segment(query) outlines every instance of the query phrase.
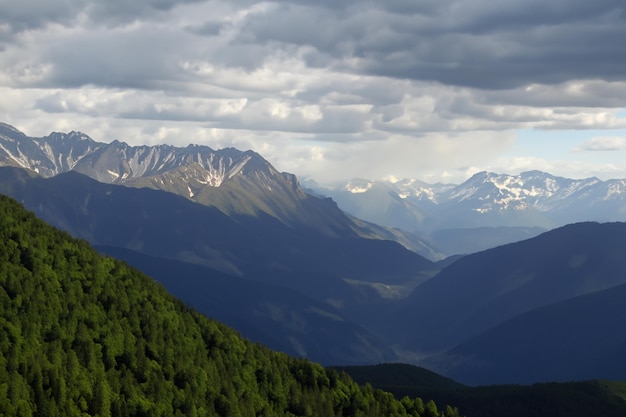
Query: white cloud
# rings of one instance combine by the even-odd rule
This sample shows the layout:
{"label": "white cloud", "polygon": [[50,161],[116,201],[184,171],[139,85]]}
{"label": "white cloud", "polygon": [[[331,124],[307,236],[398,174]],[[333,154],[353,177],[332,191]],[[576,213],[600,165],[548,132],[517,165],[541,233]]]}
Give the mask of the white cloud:
{"label": "white cloud", "polygon": [[578,152],[591,151],[619,151],[626,150],[626,137],[593,137],[587,141],[575,147],[574,151]]}
{"label": "white cloud", "polygon": [[[510,149],[515,141],[514,135],[498,132],[469,132],[457,135],[437,134],[428,134],[417,140],[409,136],[395,135],[386,140],[335,144],[331,146],[309,146],[297,151],[298,158],[290,158],[293,149],[279,150],[286,153],[273,155],[279,168],[313,178],[321,184],[330,183],[339,179],[348,179],[356,177],[381,179],[386,177],[405,178],[418,178],[432,182],[460,182],[467,178],[467,166],[472,165],[483,165],[499,154]],[[445,176],[444,171],[449,171]]]}

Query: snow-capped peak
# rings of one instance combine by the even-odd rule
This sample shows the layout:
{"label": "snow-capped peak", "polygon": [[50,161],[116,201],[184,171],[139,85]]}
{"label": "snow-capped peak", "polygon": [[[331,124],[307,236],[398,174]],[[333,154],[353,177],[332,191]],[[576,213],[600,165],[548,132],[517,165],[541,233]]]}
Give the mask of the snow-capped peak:
{"label": "snow-capped peak", "polygon": [[[80,132],[73,131],[67,134],[55,132],[43,138],[30,138],[8,125],[0,125],[0,165],[11,165],[31,169],[45,177],[49,177],[71,170],[75,170],[103,182],[124,183],[142,178],[155,177],[178,169],[179,180],[192,181],[197,185],[220,187],[224,181],[242,173],[245,168],[250,171],[266,170],[265,175],[274,175],[277,171],[266,171],[269,164],[258,155],[250,151],[245,152],[230,148],[216,151],[207,146],[193,145],[183,148],[166,145],[146,146],[131,146],[126,143],[115,140],[108,144],[93,141],[90,137]],[[250,167],[250,162],[255,156],[264,163],[256,163],[254,167]],[[194,166],[199,169],[189,169]],[[195,194],[192,190],[188,194]]]}

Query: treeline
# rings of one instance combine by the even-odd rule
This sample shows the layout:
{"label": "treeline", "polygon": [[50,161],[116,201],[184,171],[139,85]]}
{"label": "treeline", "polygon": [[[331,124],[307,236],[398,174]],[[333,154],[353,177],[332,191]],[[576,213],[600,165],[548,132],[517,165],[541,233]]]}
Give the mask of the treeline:
{"label": "treeline", "polygon": [[497,385],[472,387],[463,385],[415,366],[396,364],[383,364],[375,366],[355,366],[338,368],[345,371],[357,382],[362,384],[370,383],[375,387],[394,394],[397,398],[418,395],[430,398],[437,402],[448,402],[454,404],[468,417],[590,417],[607,417],[626,416],[626,381],[605,381],[597,380],[555,383],[539,383],[531,385]]}
{"label": "treeline", "polygon": [[459,416],[458,410],[448,406],[439,410],[434,402],[408,397],[398,400],[391,394],[374,388],[370,385],[358,386],[347,374],[300,359],[291,358],[245,340],[226,326],[202,316],[171,296],[155,282],[119,261],[98,255],[86,242],[74,239],[42,222],[11,199],[0,195],[0,415],[13,416],[350,416]]}

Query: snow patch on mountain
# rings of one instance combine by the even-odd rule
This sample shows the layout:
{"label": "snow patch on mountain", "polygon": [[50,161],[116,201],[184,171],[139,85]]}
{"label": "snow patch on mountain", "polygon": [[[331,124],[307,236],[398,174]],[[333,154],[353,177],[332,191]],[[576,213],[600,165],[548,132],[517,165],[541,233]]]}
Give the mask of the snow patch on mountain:
{"label": "snow patch on mountain", "polygon": [[246,155],[242,160],[232,166],[228,175],[228,178],[231,178],[236,175],[240,173],[244,166],[250,161],[251,157],[250,155]]}

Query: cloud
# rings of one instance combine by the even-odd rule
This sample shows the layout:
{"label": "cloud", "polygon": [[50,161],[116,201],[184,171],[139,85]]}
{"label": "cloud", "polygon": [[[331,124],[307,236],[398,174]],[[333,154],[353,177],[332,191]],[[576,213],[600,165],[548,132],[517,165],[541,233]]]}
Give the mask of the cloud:
{"label": "cloud", "polygon": [[222,30],[226,30],[229,28],[229,24],[223,22],[215,21],[208,21],[200,24],[192,25],[185,28],[192,33],[197,35],[211,37],[219,35]]}
{"label": "cloud", "polygon": [[43,2],[36,0],[23,0],[19,1],[5,1],[0,3],[0,31],[4,36],[0,37],[0,40],[8,40],[20,32],[42,28],[51,24],[70,24],[84,7],[85,2],[81,0],[50,0]]}
{"label": "cloud", "polygon": [[43,2],[36,0],[21,0],[19,1],[7,1],[0,3],[0,27],[4,27],[8,38],[27,31],[42,29],[53,25],[72,26],[83,23],[87,23],[91,26],[99,26],[104,25],[110,27],[124,26],[136,21],[148,19],[157,19],[178,6],[204,1],[202,0],[138,0],[130,2],[122,0],[47,0]]}
{"label": "cloud", "polygon": [[300,148],[297,159],[275,154],[274,158],[279,166],[283,169],[311,177],[320,183],[329,183],[347,177],[337,175],[338,172],[350,173],[350,177],[373,178],[382,178],[392,176],[399,178],[418,178],[430,182],[460,182],[466,179],[467,173],[464,168],[469,165],[483,165],[493,157],[511,148],[516,140],[511,134],[478,132],[455,135],[428,134],[417,140],[409,136],[395,135],[386,140],[342,143],[331,146],[311,146],[307,148]]}
{"label": "cloud", "polygon": [[256,149],[282,169],[325,176],[436,175],[447,170],[452,177],[468,174],[467,167],[485,168],[489,159],[512,148],[516,130],[588,130],[590,136],[609,136],[626,125],[623,109],[626,98],[626,59],[621,40],[626,35],[625,6],[618,0],[585,1],[581,0],[505,0],[496,3],[483,0],[391,0],[383,2],[342,1],[168,0],[48,0],[0,2],[0,110],[7,123],[14,124],[32,134],[43,135],[52,130],[81,130],[99,140],[121,139],[135,144],[166,142],[184,145],[193,141],[214,146],[239,146]]}
{"label": "cloud", "polygon": [[397,3],[387,7],[382,3],[348,7],[336,10],[283,2],[279,7],[268,8],[265,14],[249,15],[241,39],[266,43],[312,46],[309,62],[336,66],[366,74],[405,79],[410,79],[486,89],[508,89],[536,83],[555,84],[577,79],[600,78],[616,81],[624,79],[626,61],[620,40],[626,33],[624,5],[617,0],[593,2],[577,1],[505,1],[496,3],[479,0],[449,0],[413,9],[405,3]]}
{"label": "cloud", "polygon": [[626,137],[595,137],[575,147],[574,150],[576,152],[595,151],[619,151],[626,150]]}
{"label": "cloud", "polygon": [[[132,64],[134,56],[169,55],[175,58],[190,54],[188,46],[201,46],[193,55],[204,56],[210,62],[254,70],[278,51],[289,53],[306,49],[305,60],[310,67],[332,68],[346,72],[494,90],[506,90],[534,84],[559,84],[575,80],[596,79],[623,81],[626,76],[626,60],[621,41],[626,33],[624,5],[619,0],[584,1],[580,0],[522,1],[507,0],[495,4],[481,0],[446,0],[416,4],[404,1],[369,3],[348,1],[315,3],[286,1],[259,3],[250,1],[232,2],[189,0],[146,0],[128,1],[80,0],[36,2],[26,0],[0,5],[0,26],[13,35],[35,29],[46,30],[55,24],[70,28],[84,28],[73,39],[88,37],[80,41],[62,40],[66,46],[84,46],[81,52],[95,51],[89,58],[109,69],[116,61]],[[138,35],[135,30],[122,31],[134,25],[146,36]],[[184,33],[201,37],[203,41],[185,37]],[[170,45],[176,45],[183,50],[178,51]]]}

